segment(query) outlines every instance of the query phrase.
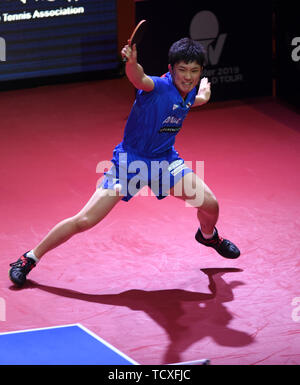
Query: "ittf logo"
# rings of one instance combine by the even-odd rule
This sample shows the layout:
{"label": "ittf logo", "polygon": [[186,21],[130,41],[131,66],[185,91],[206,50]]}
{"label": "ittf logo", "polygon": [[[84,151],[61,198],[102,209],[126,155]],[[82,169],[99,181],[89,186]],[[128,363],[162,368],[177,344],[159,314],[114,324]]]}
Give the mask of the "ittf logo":
{"label": "ittf logo", "polygon": [[217,65],[219,61],[224,45],[227,35],[226,33],[219,34],[219,23],[217,18],[213,12],[207,11],[201,11],[194,16],[191,22],[190,27],[190,37],[194,40],[198,41],[202,44],[206,51],[209,64],[213,65]]}
{"label": "ittf logo", "polygon": [[6,61],[6,43],[4,38],[0,37],[0,61]]}

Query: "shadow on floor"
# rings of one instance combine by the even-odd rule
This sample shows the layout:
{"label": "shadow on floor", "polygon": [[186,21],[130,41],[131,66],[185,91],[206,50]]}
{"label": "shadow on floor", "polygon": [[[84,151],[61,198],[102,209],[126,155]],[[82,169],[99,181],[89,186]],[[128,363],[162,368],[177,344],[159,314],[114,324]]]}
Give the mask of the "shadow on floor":
{"label": "shadow on floor", "polygon": [[[244,283],[240,281],[234,281],[227,283],[223,278],[223,274],[243,271],[241,269],[231,268],[207,268],[200,271],[208,276],[211,294],[194,292],[178,289],[148,291],[140,290],[130,290],[117,294],[89,294],[58,287],[43,285],[28,279],[27,287],[36,288],[60,296],[85,301],[116,306],[124,306],[135,311],[143,311],[167,332],[170,342],[164,355],[162,364],[182,361],[180,355],[193,344],[206,337],[210,337],[218,344],[222,346],[235,347],[245,346],[254,342],[254,338],[249,334],[229,327],[229,323],[234,317],[224,304],[234,300],[233,289]],[[203,356],[198,359],[207,358],[204,351]]]}

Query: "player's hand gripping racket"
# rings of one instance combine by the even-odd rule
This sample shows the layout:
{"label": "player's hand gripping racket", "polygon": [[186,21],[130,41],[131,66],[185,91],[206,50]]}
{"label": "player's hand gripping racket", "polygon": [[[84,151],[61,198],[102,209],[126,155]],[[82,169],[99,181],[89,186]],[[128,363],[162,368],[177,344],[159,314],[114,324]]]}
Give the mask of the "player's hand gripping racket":
{"label": "player's hand gripping racket", "polygon": [[[137,25],[131,35],[128,41],[128,44],[131,48],[134,44],[138,45],[142,39],[144,35],[147,25],[147,24],[146,20],[141,20]],[[125,55],[122,61],[126,62],[128,60]]]}

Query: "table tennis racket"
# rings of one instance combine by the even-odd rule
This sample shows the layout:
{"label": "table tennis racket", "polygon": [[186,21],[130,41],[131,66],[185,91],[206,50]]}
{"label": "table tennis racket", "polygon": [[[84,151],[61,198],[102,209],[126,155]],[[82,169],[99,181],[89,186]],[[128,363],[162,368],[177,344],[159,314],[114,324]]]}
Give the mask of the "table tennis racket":
{"label": "table tennis racket", "polygon": [[[146,20],[141,20],[137,25],[131,35],[128,41],[130,47],[131,47],[135,44],[138,45],[142,39],[146,29],[147,25],[147,24]],[[123,61],[126,62],[127,60],[126,56],[125,58],[124,56]]]}

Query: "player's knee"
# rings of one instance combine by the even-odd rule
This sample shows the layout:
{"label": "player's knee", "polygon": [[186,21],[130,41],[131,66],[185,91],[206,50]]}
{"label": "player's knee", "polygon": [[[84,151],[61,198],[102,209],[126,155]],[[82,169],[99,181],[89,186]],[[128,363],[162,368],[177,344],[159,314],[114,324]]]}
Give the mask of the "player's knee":
{"label": "player's knee", "polygon": [[214,212],[214,213],[218,214],[219,212],[219,204],[215,196],[212,196],[211,201],[212,209]]}
{"label": "player's knee", "polygon": [[204,202],[205,198],[205,185],[201,179],[196,177],[197,176],[193,174],[189,174],[185,177],[184,182],[184,193],[186,202],[191,206],[197,208],[202,206]]}
{"label": "player's knee", "polygon": [[94,225],[88,216],[84,215],[82,215],[74,218],[74,222],[76,229],[77,232],[81,232],[85,231],[89,229]]}

